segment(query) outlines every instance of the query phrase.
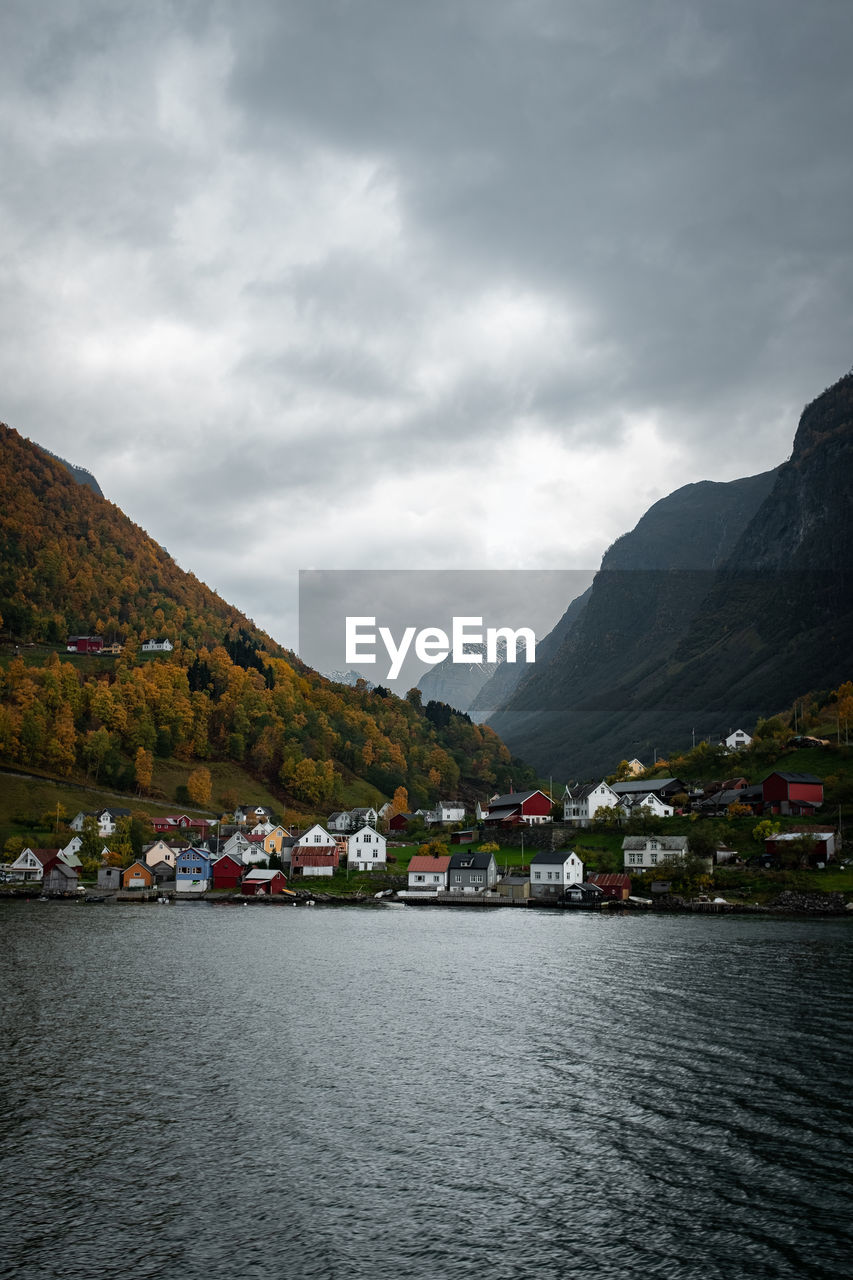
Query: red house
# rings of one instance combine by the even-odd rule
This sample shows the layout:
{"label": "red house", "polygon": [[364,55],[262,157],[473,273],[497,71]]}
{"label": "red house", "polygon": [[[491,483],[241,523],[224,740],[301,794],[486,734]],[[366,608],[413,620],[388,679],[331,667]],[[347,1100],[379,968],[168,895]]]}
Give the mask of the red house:
{"label": "red house", "polygon": [[67,652],[81,654],[100,653],[103,648],[103,638],[100,636],[69,636],[66,643]]}
{"label": "red house", "polygon": [[812,813],[823,804],[823,781],[814,775],[784,772],[773,772],[761,783],[762,789],[763,812],[787,815],[798,815]]}
{"label": "red house", "polygon": [[237,890],[240,886],[245,869],[244,865],[240,859],[230,854],[223,854],[212,864],[213,888],[221,890]]}
{"label": "red house", "polygon": [[398,832],[402,832],[406,831],[410,822],[414,820],[414,815],[410,813],[400,812],[393,815],[388,823],[389,831]]}
{"label": "red house", "polygon": [[160,834],[192,830],[199,833],[202,838],[206,838],[210,833],[212,824],[203,818],[194,818],[185,814],[162,817],[155,817],[152,821],[153,830]]}
{"label": "red house", "polygon": [[286,891],[287,880],[282,871],[273,869],[252,869],[242,880],[242,892],[248,895],[281,894]]}
{"label": "red house", "polygon": [[587,878],[588,882],[600,888],[605,898],[622,901],[627,899],[631,892],[631,883],[630,878],[627,874],[619,873],[590,873]]}
{"label": "red house", "polygon": [[485,817],[485,822],[490,825],[502,824],[536,824],[550,821],[553,801],[547,794],[540,790],[534,790],[502,795],[489,802],[488,811]]}

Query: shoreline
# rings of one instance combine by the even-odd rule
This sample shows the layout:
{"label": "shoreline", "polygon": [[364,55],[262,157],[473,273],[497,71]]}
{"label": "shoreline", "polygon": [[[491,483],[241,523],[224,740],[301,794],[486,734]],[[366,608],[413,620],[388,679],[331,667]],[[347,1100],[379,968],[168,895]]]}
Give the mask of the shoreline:
{"label": "shoreline", "polygon": [[607,901],[599,904],[558,903],[477,897],[473,895],[440,897],[432,895],[407,900],[379,899],[364,895],[336,895],[299,889],[297,897],[246,895],[167,895],[169,901],[164,904],[163,895],[120,893],[55,894],[45,896],[25,886],[1,886],[0,901],[118,906],[199,905],[226,907],[252,906],[263,907],[356,907],[383,910],[411,907],[418,909],[448,908],[484,912],[507,909],[567,913],[610,915],[734,915],[809,918],[853,918],[853,902],[847,903],[841,893],[796,893],[787,890],[769,903],[698,902],[675,898],[658,902]]}

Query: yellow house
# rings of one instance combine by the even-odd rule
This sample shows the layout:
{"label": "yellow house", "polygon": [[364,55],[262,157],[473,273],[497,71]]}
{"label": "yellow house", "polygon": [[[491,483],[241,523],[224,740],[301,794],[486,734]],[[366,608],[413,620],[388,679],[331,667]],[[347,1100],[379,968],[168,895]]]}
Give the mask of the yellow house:
{"label": "yellow house", "polygon": [[288,834],[282,826],[278,825],[269,833],[263,839],[262,846],[267,855],[280,855],[281,853],[283,842]]}

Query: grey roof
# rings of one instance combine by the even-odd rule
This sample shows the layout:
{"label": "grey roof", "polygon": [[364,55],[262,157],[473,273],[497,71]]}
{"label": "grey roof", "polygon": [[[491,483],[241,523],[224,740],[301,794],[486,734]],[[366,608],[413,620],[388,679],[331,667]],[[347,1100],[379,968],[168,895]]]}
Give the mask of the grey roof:
{"label": "grey roof", "polygon": [[777,776],[788,782],[793,782],[817,784],[821,784],[823,780],[815,775],[807,773],[786,772],[775,770],[762,781],[762,786],[770,777]]}
{"label": "grey roof", "polygon": [[557,850],[542,850],[530,859],[530,865],[538,864],[551,865],[562,865],[570,855],[575,852],[570,849],[566,848]]}
{"label": "grey roof", "polygon": [[666,788],[674,786],[679,787],[683,785],[678,778],[669,777],[667,778],[651,779],[643,781],[631,780],[633,781],[616,782],[612,784],[612,789],[618,796],[640,792],[647,793],[656,793]]}
{"label": "grey roof", "polygon": [[508,793],[497,797],[488,804],[489,811],[498,808],[514,807],[534,795],[540,793],[541,789],[537,788],[529,790],[513,793]]}
{"label": "grey roof", "polygon": [[603,779],[597,782],[589,782],[577,787],[573,791],[571,788],[567,788],[568,797],[574,802],[578,802],[587,799],[591,793],[603,785],[608,786],[612,790],[614,789]]}
{"label": "grey roof", "polygon": [[730,804],[742,801],[744,794],[744,790],[731,790],[721,790],[714,793],[697,802],[696,807],[716,807],[722,805],[728,806]]}
{"label": "grey roof", "polygon": [[630,850],[644,850],[655,842],[660,850],[683,850],[687,848],[688,836],[656,836],[627,836],[623,838],[622,847],[623,851]]}
{"label": "grey roof", "polygon": [[528,880],[526,876],[512,875],[508,875],[501,878],[499,882],[500,884],[513,886],[519,886],[527,884]]}
{"label": "grey roof", "polygon": [[494,853],[468,850],[452,853],[449,866],[450,870],[468,869],[487,870],[494,860]]}

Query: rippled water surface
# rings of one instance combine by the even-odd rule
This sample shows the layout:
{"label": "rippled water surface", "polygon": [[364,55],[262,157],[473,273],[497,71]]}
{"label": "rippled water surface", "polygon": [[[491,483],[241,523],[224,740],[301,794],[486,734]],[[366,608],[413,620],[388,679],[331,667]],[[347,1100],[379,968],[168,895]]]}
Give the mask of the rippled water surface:
{"label": "rippled water surface", "polygon": [[467,1277],[833,1277],[851,1273],[850,1221],[853,922],[691,917],[661,918],[476,911],[105,906],[0,903],[3,1055],[1,1273],[13,1277],[210,1278]]}

